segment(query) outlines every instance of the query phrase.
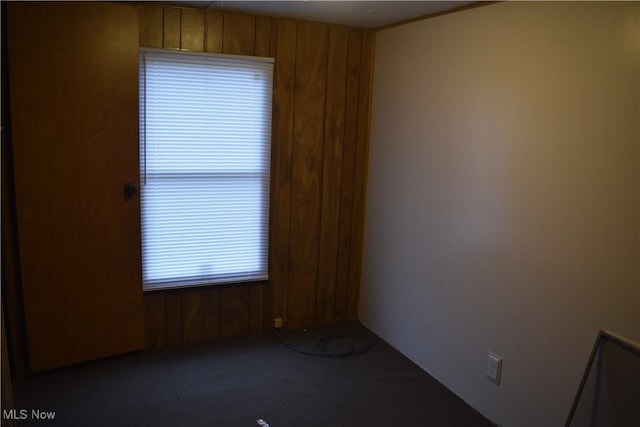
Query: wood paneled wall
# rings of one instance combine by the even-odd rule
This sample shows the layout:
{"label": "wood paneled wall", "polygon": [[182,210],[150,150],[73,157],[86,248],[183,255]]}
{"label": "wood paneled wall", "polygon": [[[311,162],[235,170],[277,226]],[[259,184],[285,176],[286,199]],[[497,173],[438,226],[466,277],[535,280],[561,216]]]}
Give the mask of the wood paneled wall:
{"label": "wood paneled wall", "polygon": [[[268,282],[232,286],[149,292],[145,294],[146,337],[149,348],[260,333],[271,327],[274,318],[283,318],[286,327],[299,328],[357,318],[362,250],[366,169],[368,152],[373,31],[334,25],[219,11],[183,8],[141,3],[139,7],[140,47],[275,57],[272,145],[271,224],[270,233],[270,278]],[[3,143],[2,235],[4,296],[13,373],[19,378],[28,373],[16,241],[9,159]]]}
{"label": "wood paneled wall", "polygon": [[148,347],[156,347],[258,333],[270,328],[274,318],[283,318],[286,327],[299,328],[357,318],[359,294],[369,133],[370,92],[372,72],[373,31],[319,23],[228,12],[140,4],[140,47],[275,57],[272,144],[271,222],[270,235],[270,278],[268,282],[224,287],[208,287],[179,290],[150,292],[145,295]]}
{"label": "wood paneled wall", "polygon": [[24,377],[27,371],[26,337],[24,311],[22,300],[21,282],[16,215],[13,159],[13,149],[11,141],[11,119],[10,112],[8,70],[8,54],[6,10],[6,4],[1,5],[2,22],[1,85],[1,122],[2,126],[0,164],[2,233],[1,251],[2,255],[1,264],[2,299],[3,309],[2,317],[4,338],[7,342],[8,356],[10,362],[11,374],[14,378]]}

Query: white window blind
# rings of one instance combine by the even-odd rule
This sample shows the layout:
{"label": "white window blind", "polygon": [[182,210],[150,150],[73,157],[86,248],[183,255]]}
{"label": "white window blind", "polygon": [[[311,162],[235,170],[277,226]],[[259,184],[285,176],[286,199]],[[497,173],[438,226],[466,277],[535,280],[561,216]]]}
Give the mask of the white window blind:
{"label": "white window blind", "polygon": [[140,50],[140,149],[143,280],[145,290],[267,279],[271,115],[273,68],[273,59],[188,54],[160,51]]}

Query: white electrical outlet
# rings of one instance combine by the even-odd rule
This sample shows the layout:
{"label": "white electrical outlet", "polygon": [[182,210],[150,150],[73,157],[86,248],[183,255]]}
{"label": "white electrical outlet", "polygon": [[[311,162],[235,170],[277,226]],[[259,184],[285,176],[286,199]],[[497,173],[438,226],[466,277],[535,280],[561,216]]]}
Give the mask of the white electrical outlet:
{"label": "white electrical outlet", "polygon": [[502,362],[502,358],[490,352],[488,352],[487,366],[486,371],[486,378],[498,385],[500,382]]}
{"label": "white electrical outlet", "polygon": [[281,318],[274,318],[274,320],[273,327],[277,329],[282,328],[283,326],[283,319]]}

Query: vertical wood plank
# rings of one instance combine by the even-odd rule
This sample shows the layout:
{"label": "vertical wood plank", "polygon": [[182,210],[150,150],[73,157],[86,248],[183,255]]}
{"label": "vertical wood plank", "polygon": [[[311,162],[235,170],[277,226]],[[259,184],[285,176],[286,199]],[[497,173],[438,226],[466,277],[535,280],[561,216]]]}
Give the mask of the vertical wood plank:
{"label": "vertical wood plank", "polygon": [[221,289],[220,297],[221,311],[220,333],[223,338],[235,337],[248,335],[249,331],[249,286],[238,286]]}
{"label": "vertical wood plank", "polygon": [[260,283],[261,284],[253,284],[249,286],[249,334],[256,335],[262,333],[264,328],[263,315],[263,307],[264,303],[263,299],[264,289],[264,284]]}
{"label": "vertical wood plank", "polygon": [[352,225],[351,248],[349,267],[350,267],[348,292],[347,319],[357,319],[359,302],[363,245],[366,197],[366,187],[368,164],[370,124],[371,84],[372,74],[373,38],[373,32],[368,30],[363,33],[360,73],[358,121],[358,128],[354,184],[353,216]]}
{"label": "vertical wood plank", "polygon": [[180,50],[181,22],[181,9],[173,7],[165,6],[163,9],[163,49]]}
{"label": "vertical wood plank", "polygon": [[7,331],[4,313],[4,307],[0,307],[1,339],[1,369],[0,373],[1,383],[0,393],[1,399],[1,406],[3,411],[3,415],[1,425],[4,427],[14,427],[15,423],[13,417],[5,417],[4,414],[15,409],[13,394],[13,388],[12,375],[10,371],[9,353],[7,341]]}
{"label": "vertical wood plank", "polygon": [[[18,249],[17,228],[15,210],[15,194],[13,164],[13,154],[10,128],[6,128],[2,133],[1,156],[0,154],[2,225],[1,245],[2,261],[1,268],[3,291],[2,296],[7,308],[2,317],[3,331],[8,334],[6,339],[12,363],[12,374],[14,379],[24,378],[28,371],[27,346],[25,331],[24,308],[22,303],[19,254]],[[8,79],[2,79],[2,123],[9,123]],[[7,73],[7,63],[3,60],[2,67],[2,72]],[[7,47],[3,45],[3,51]],[[7,41],[5,37],[3,43]]]}
{"label": "vertical wood plank", "polygon": [[180,46],[181,50],[197,52],[203,52],[205,49],[205,11],[200,9],[182,9],[181,14],[181,31]]}
{"label": "vertical wood plank", "polygon": [[221,291],[218,289],[212,288],[214,289],[205,289],[202,296],[203,304],[203,332],[205,340],[212,340],[217,339],[220,335],[220,319],[221,315],[220,310],[220,295]]}
{"label": "vertical wood plank", "polygon": [[296,40],[297,25],[296,21],[285,19],[274,19],[272,23],[270,55],[276,58],[274,72],[274,90],[272,131],[270,238],[269,272],[270,276],[267,303],[267,309],[272,318],[282,318],[286,322],[287,293],[288,287],[291,181],[291,167],[292,159],[294,96]]}
{"label": "vertical wood plank", "polygon": [[290,247],[288,323],[293,328],[308,326],[314,324],[316,298],[321,189],[322,181],[322,160],[326,87],[328,29],[328,25],[308,22],[299,22],[297,36],[294,129],[294,145],[292,163],[291,224]]}
{"label": "vertical wood plank", "polygon": [[146,332],[146,340],[147,348],[161,348],[166,346],[167,342],[166,312],[165,309],[165,294],[162,292],[151,292],[145,294],[145,310]]}
{"label": "vertical wood plank", "polygon": [[214,10],[206,10],[206,52],[213,53],[222,53],[223,27],[223,12]]}
{"label": "vertical wood plank", "polygon": [[255,45],[254,54],[257,56],[268,57],[270,54],[270,42],[271,22],[271,18],[262,16],[255,16]]}
{"label": "vertical wood plank", "polygon": [[182,319],[183,341],[185,344],[196,343],[204,341],[204,326],[203,303],[203,291],[200,289],[185,289],[182,293]]}
{"label": "vertical wood plank", "polygon": [[345,126],[343,155],[342,183],[340,208],[338,250],[335,299],[334,321],[339,322],[347,319],[348,303],[349,260],[351,248],[352,209],[354,186],[355,166],[357,139],[358,109],[362,36],[362,30],[356,29],[349,29],[349,45],[347,71],[347,79],[345,111]]}
{"label": "vertical wood plank", "polygon": [[339,26],[330,26],[329,31],[329,41],[326,108],[324,140],[323,176],[318,270],[318,280],[316,324],[332,323],[334,312],[339,223],[340,199],[342,175],[343,141],[344,135],[346,82],[348,43],[348,28]]}
{"label": "vertical wood plank", "polygon": [[255,16],[239,13],[225,12],[224,17],[223,42],[223,53],[229,54],[246,55],[254,55],[255,35]]}
{"label": "vertical wood plank", "polygon": [[161,5],[149,4],[138,4],[139,22],[139,47],[162,48],[163,44],[163,8]]}
{"label": "vertical wood plank", "polygon": [[181,345],[183,342],[182,315],[182,292],[178,290],[173,290],[171,291],[165,291],[165,307],[166,319],[167,341],[167,345]]}

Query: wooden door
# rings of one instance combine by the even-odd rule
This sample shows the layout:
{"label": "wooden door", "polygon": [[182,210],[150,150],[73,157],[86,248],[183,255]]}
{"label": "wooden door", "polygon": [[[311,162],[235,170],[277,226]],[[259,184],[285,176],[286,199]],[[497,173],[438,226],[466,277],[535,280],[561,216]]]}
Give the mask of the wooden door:
{"label": "wooden door", "polygon": [[9,70],[18,234],[28,348],[31,371],[37,371],[140,349],[144,347],[144,325],[141,271],[139,197],[125,200],[123,187],[129,182],[138,185],[138,19],[135,5],[89,2],[11,3],[7,4]]}

